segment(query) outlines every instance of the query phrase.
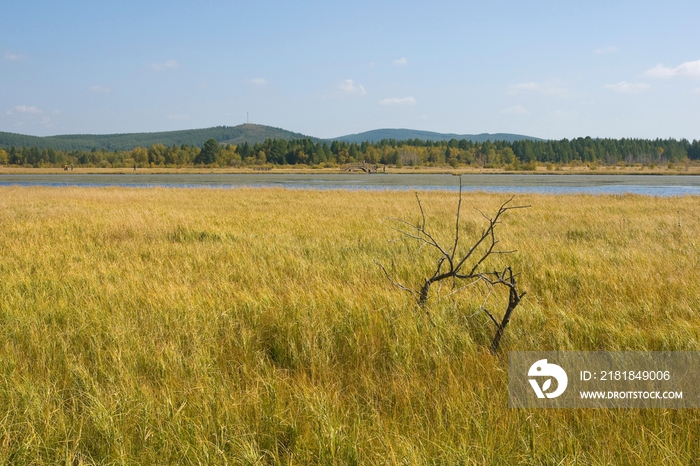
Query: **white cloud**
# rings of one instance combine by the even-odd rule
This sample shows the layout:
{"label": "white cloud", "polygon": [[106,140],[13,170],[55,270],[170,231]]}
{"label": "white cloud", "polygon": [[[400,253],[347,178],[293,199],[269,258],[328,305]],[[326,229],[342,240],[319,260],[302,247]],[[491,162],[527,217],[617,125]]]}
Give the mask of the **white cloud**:
{"label": "white cloud", "polygon": [[606,47],[602,47],[595,50],[594,53],[598,55],[602,55],[614,53],[618,50],[616,46],[604,46]]}
{"label": "white cloud", "polygon": [[340,82],[338,86],[341,92],[350,95],[365,95],[366,93],[365,87],[359,84],[355,84],[352,79],[347,79],[341,82]]}
{"label": "white cloud", "polygon": [[189,115],[185,114],[169,114],[171,115],[167,115],[167,118],[172,120],[181,121],[186,120],[190,118]]}
{"label": "white cloud", "polygon": [[389,98],[383,99],[379,101],[379,105],[385,106],[394,105],[414,105],[417,103],[415,98],[411,96],[401,98]]}
{"label": "white cloud", "polygon": [[98,94],[110,94],[112,91],[112,89],[108,87],[104,86],[96,85],[98,86],[92,86],[90,89],[91,92]]}
{"label": "white cloud", "polygon": [[605,88],[619,93],[634,94],[642,93],[652,88],[650,85],[645,83],[628,83],[624,81],[614,84],[609,84],[605,86]]}
{"label": "white cloud", "polygon": [[4,55],[5,60],[13,61],[17,61],[26,60],[27,58],[26,56],[9,52],[6,52]]}
{"label": "white cloud", "polygon": [[178,62],[174,60],[168,60],[166,61],[161,63],[161,62],[151,64],[151,69],[155,70],[156,71],[162,71],[170,69],[176,69],[180,66]]}
{"label": "white cloud", "polygon": [[524,115],[529,114],[529,111],[524,107],[520,105],[515,105],[517,106],[510,107],[505,109],[500,112],[504,114],[519,115]]}
{"label": "white cloud", "polygon": [[700,95],[700,88],[697,88],[693,90],[690,92],[697,95]]}
{"label": "white cloud", "polygon": [[510,86],[509,91],[510,94],[516,94],[522,91],[527,90],[538,90],[540,86],[540,85],[534,82],[529,82],[531,83],[520,83],[516,85],[512,86]]}
{"label": "white cloud", "polygon": [[266,79],[257,77],[259,78],[254,78],[250,80],[250,83],[256,85],[261,86],[267,84],[267,83]]}
{"label": "white cloud", "polygon": [[675,73],[674,69],[662,66],[661,63],[655,67],[650,69],[645,72],[646,75],[656,78],[665,78],[674,77]]}
{"label": "white cloud", "polygon": [[10,110],[5,113],[8,115],[13,115],[18,113],[28,115],[35,115],[42,114],[43,111],[34,106],[19,105]]}
{"label": "white cloud", "polygon": [[406,57],[402,57],[393,61],[393,65],[399,66],[403,66],[407,65],[407,59]]}
{"label": "white cloud", "polygon": [[645,74],[651,77],[658,78],[687,77],[700,78],[700,60],[681,63],[682,64],[674,68],[666,67],[660,64],[646,71]]}
{"label": "white cloud", "polygon": [[551,84],[545,83],[527,82],[529,83],[521,83],[511,86],[508,91],[508,94],[515,95],[524,92],[535,92],[544,95],[551,95],[561,97],[567,97],[572,93],[568,88],[558,87]]}
{"label": "white cloud", "polygon": [[[12,126],[14,127],[35,126],[40,125],[49,128],[54,126],[52,118],[49,116],[42,110],[34,106],[18,105],[11,109],[6,111],[5,115],[10,117]],[[60,113],[58,110],[54,110],[51,114],[56,115]]]}

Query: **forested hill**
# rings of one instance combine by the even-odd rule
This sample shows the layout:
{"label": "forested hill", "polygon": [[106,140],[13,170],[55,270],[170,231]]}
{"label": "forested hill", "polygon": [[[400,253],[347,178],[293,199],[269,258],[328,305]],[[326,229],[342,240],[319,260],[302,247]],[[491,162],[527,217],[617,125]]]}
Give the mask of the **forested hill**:
{"label": "forested hill", "polygon": [[[220,143],[239,145],[245,142],[252,144],[261,143],[268,139],[290,140],[307,138],[319,143],[320,139],[274,127],[252,124],[243,124],[234,127],[222,126],[209,128],[164,132],[93,135],[89,134],[63,135],[40,137],[4,132],[0,132],[0,147],[36,147],[40,149],[47,148],[64,151],[81,151],[90,150],[117,151],[131,150],[137,147],[149,147],[156,144],[161,144],[167,147],[187,145],[193,147],[200,147],[207,139],[214,139]],[[507,133],[464,135],[405,129],[379,129],[362,133],[327,139],[327,142],[338,141],[358,144],[364,142],[376,143],[384,140],[407,141],[411,140],[432,141],[467,140],[473,142],[498,141],[513,142],[522,140],[541,141],[539,138]]]}
{"label": "forested hill", "polygon": [[[534,167],[536,163],[558,164],[581,163],[606,164],[673,164],[700,160],[700,140],[596,139],[588,137],[569,140],[543,140],[524,136],[509,142],[506,133],[470,136],[407,130],[380,130],[354,135],[361,142],[312,138],[280,129],[259,125],[245,124],[238,126],[167,132],[102,135],[75,135],[36,137],[0,132],[0,165],[10,165],[42,167],[72,165],[109,167],[154,166],[193,166],[287,165],[333,166],[366,161],[372,164],[403,165],[510,167]],[[485,136],[485,141],[473,140],[478,136]],[[381,136],[379,141],[368,141]]]}
{"label": "forested hill", "polygon": [[352,143],[361,143],[366,141],[372,143],[378,142],[382,140],[393,140],[402,141],[413,140],[448,141],[452,139],[459,140],[466,140],[474,142],[497,141],[501,141],[512,142],[522,140],[541,141],[542,139],[522,135],[507,133],[496,133],[466,134],[441,133],[407,129],[378,129],[370,131],[332,138],[334,140]]}
{"label": "forested hill", "polygon": [[109,151],[120,150],[131,150],[137,147],[149,147],[156,144],[161,144],[167,147],[185,145],[199,147],[206,141],[212,138],[221,143],[239,144],[245,142],[252,144],[262,142],[268,139],[283,139],[287,140],[305,138],[302,134],[262,125],[248,124],[244,124],[233,127],[221,126],[211,128],[175,131],[146,133],[135,133],[96,135],[63,135],[43,137],[31,136],[12,133],[0,132],[0,147],[29,147],[48,148],[65,151],[80,151],[96,149]]}

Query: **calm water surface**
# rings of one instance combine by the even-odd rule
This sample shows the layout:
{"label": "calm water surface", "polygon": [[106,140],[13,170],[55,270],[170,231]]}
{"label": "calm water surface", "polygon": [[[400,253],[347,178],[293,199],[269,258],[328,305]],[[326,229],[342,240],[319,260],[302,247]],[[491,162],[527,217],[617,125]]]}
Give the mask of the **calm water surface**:
{"label": "calm water surface", "polygon": [[[66,186],[98,187],[105,186],[140,187],[171,187],[194,188],[198,187],[221,188],[250,187],[276,187],[310,189],[355,189],[378,190],[392,189],[405,190],[457,190],[459,182],[457,176],[440,174],[271,174],[262,174],[32,174],[0,175],[0,185],[43,186],[61,187]],[[700,195],[700,176],[674,175],[612,175],[481,174],[462,176],[464,190],[497,192],[562,194],[571,193],[614,194],[630,193],[657,196]]]}

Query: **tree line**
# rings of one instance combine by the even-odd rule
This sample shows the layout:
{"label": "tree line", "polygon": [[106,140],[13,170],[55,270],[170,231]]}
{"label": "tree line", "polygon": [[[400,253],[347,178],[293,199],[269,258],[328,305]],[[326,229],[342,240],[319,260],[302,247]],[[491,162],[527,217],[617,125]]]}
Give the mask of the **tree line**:
{"label": "tree line", "polygon": [[291,139],[270,139],[252,144],[220,144],[212,137],[200,147],[186,144],[167,146],[159,144],[127,150],[64,150],[14,145],[0,148],[0,164],[27,167],[54,167],[73,166],[114,168],[127,167],[230,167],[263,165],[270,166],[314,166],[329,167],[362,162],[395,166],[449,166],[509,167],[515,169],[534,168],[535,163],[562,164],[651,164],[682,163],[700,159],[700,141],[665,139],[596,139],[584,138],[543,141],[522,140],[513,142],[503,141],[474,142],[467,140],[431,141],[412,139],[402,141],[386,139],[373,143],[356,143],[320,141],[309,138]]}

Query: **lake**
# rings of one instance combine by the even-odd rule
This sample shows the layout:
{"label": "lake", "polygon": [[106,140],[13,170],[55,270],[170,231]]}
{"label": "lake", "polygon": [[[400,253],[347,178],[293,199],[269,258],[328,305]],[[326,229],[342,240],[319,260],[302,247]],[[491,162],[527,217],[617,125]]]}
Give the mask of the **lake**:
{"label": "lake", "polygon": [[[431,190],[457,190],[459,182],[456,176],[445,174],[293,174],[286,173],[242,174],[138,174],[0,174],[0,186],[10,185],[63,187],[67,186],[90,187],[118,186],[125,187],[170,187],[193,188],[278,187],[302,189]],[[607,194],[618,194],[629,193],[654,196],[700,195],[700,176],[676,175],[610,175],[580,174],[470,174],[462,176],[464,190],[472,191],[561,194],[572,193]]]}

